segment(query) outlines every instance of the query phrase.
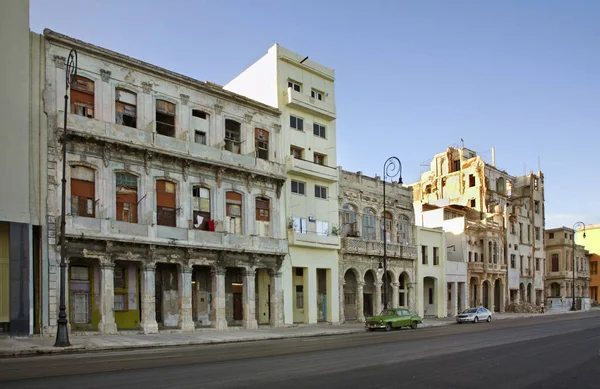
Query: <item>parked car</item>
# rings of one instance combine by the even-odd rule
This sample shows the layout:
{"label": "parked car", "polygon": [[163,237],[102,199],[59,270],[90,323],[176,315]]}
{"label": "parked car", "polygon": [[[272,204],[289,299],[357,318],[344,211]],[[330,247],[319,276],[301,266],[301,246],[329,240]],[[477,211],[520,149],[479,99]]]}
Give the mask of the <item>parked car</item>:
{"label": "parked car", "polygon": [[468,322],[477,323],[481,321],[485,321],[490,322],[492,319],[492,312],[487,309],[483,307],[477,308],[469,308],[464,311],[456,316],[456,321],[460,324],[464,322]]}
{"label": "parked car", "polygon": [[380,315],[368,318],[365,322],[365,326],[369,331],[373,331],[376,329],[384,329],[390,332],[393,328],[410,327],[415,330],[421,322],[422,324],[422,318],[405,308],[394,308],[392,309],[383,310]]}

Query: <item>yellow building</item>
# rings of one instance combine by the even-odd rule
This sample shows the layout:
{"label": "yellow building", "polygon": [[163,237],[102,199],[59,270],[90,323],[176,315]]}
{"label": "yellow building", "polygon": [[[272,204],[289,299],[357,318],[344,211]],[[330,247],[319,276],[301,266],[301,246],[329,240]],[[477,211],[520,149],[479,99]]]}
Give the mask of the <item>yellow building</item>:
{"label": "yellow building", "polygon": [[600,262],[600,224],[595,224],[586,226],[585,231],[586,236],[583,240],[583,230],[578,230],[576,234],[577,240],[590,254],[589,259],[589,269],[590,281],[589,285],[590,291],[589,297],[597,303],[598,299],[600,287],[600,276],[598,269]]}
{"label": "yellow building", "polygon": [[340,246],[338,208],[338,184],[339,178],[336,162],[336,112],[334,88],[334,71],[311,60],[306,56],[294,53],[276,44],[261,58],[227,84],[224,88],[280,109],[282,113],[281,120],[281,131],[284,151],[290,154],[286,158],[286,173],[285,198],[289,245],[289,253],[282,267],[284,295],[284,323],[339,322],[338,250]]}

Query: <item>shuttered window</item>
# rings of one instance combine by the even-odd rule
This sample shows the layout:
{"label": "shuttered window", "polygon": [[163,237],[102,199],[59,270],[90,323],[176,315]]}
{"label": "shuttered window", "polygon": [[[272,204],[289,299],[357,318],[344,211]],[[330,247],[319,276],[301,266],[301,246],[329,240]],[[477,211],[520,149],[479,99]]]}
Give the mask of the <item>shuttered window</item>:
{"label": "shuttered window", "polygon": [[208,223],[211,218],[211,211],[210,190],[207,188],[199,186],[194,186],[192,190],[193,206],[193,224],[195,229],[205,230],[209,230],[209,223]]}
{"label": "shuttered window", "polygon": [[116,205],[117,213],[116,218],[117,220],[131,223],[137,223],[137,204],[138,200],[137,191],[137,177],[130,174],[120,173],[116,173]]}
{"label": "shuttered window", "polygon": [[77,76],[75,81],[70,86],[70,109],[72,114],[74,114],[90,118],[94,118],[94,102],[95,82],[82,76]]}
{"label": "shuttered window", "polygon": [[257,198],[256,201],[256,220],[259,221],[270,221],[270,210],[269,212],[270,206],[269,202],[270,203],[269,199],[261,198]]}
{"label": "shuttered window", "polygon": [[81,166],[75,166],[71,168],[71,214],[74,215],[86,217],[95,217],[95,171],[89,168]]}
{"label": "shuttered window", "polygon": [[116,97],[115,106],[116,117],[115,119],[116,123],[126,126],[136,128],[137,124],[137,94],[121,89],[116,89],[115,93]]}
{"label": "shuttered window", "polygon": [[157,224],[165,226],[176,227],[176,184],[165,180],[157,180],[156,183],[157,205]]}

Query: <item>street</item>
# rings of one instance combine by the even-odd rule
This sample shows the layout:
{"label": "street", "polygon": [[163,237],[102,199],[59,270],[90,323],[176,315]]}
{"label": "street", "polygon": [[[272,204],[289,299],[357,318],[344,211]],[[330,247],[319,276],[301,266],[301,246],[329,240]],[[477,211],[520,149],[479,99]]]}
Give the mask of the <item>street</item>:
{"label": "street", "polygon": [[309,338],[170,348],[4,359],[0,360],[0,387],[4,389],[61,387],[112,388],[374,388],[392,387],[431,388],[597,388],[600,375],[600,311],[498,321],[489,323],[453,325],[442,327]]}

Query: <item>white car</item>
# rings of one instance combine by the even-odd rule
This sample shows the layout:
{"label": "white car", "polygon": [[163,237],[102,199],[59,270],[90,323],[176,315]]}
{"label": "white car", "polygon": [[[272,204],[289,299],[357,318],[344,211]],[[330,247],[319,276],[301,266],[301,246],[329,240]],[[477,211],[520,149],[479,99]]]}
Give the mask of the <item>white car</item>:
{"label": "white car", "polygon": [[478,308],[469,308],[464,311],[456,316],[456,321],[460,324],[464,322],[468,322],[477,323],[481,321],[485,321],[490,322],[492,319],[492,312],[487,309],[483,307]]}

